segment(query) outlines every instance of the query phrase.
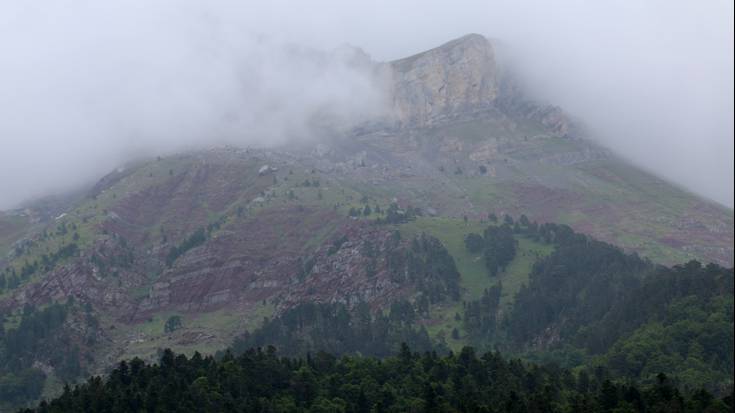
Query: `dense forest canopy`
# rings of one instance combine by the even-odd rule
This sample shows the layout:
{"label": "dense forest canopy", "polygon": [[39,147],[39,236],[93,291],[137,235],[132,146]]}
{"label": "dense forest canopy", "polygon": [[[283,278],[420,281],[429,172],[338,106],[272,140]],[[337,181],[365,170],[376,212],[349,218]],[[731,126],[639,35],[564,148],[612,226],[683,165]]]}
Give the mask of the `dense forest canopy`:
{"label": "dense forest canopy", "polygon": [[[690,389],[705,388],[717,394],[726,394],[732,386],[733,368],[733,271],[712,264],[704,266],[695,261],[670,268],[654,264],[611,245],[574,232],[567,226],[552,224],[538,225],[522,218],[511,228],[509,216],[501,225],[491,225],[481,234],[470,234],[465,240],[465,247],[485,257],[509,257],[514,255],[518,236],[530,238],[554,245],[552,254],[537,259],[527,282],[515,296],[511,307],[505,310],[499,305],[504,285],[500,281],[488,289],[477,300],[465,301],[456,317],[462,321],[463,341],[483,351],[496,349],[543,363],[556,363],[565,367],[591,371],[600,369],[614,377],[631,379],[646,384],[654,384],[659,373],[665,373],[680,387]],[[412,300],[396,302],[389,310],[372,314],[364,303],[350,309],[341,304],[303,304],[292,308],[235,341],[233,348],[237,353],[251,347],[274,345],[284,354],[294,356],[322,350],[338,354],[357,354],[384,357],[397,351],[402,341],[419,350],[447,351],[447,344],[439,338],[431,338],[424,327],[434,301],[426,298],[432,295],[425,288]],[[413,241],[413,252],[421,252],[420,271],[408,271],[428,280],[455,280],[456,267],[444,248],[425,243],[420,236]],[[488,276],[493,277],[508,258],[497,258],[488,267]]]}
{"label": "dense forest canopy", "polygon": [[[96,337],[97,320],[90,312],[90,308],[84,308],[71,300],[64,304],[55,303],[40,309],[27,305],[16,315],[17,325],[12,328],[5,329],[5,320],[0,320],[0,400],[12,404],[37,399],[41,394],[46,376],[37,361],[39,354],[44,355],[46,362],[53,367],[58,377],[65,381],[73,381],[84,374],[84,355],[81,350],[82,344],[93,344]],[[75,342],[74,336],[62,327],[71,318],[78,320],[77,328],[83,329],[86,334],[84,343]]]}
{"label": "dense forest canopy", "polygon": [[414,353],[404,344],[396,356],[382,359],[345,356],[340,358],[321,352],[302,358],[279,358],[274,348],[250,350],[235,358],[230,352],[219,359],[197,355],[190,358],[165,350],[158,364],[148,365],[138,359],[120,363],[107,378],[93,377],[81,385],[66,388],[61,396],[34,409],[24,409],[23,413],[102,412],[433,412],[728,412],[732,410],[732,395],[718,400],[705,390],[682,394],[662,373],[655,384],[644,387],[612,381],[603,376],[588,376],[551,366],[546,367],[505,359],[496,352],[479,356],[468,346],[455,355],[439,356],[434,352]]}

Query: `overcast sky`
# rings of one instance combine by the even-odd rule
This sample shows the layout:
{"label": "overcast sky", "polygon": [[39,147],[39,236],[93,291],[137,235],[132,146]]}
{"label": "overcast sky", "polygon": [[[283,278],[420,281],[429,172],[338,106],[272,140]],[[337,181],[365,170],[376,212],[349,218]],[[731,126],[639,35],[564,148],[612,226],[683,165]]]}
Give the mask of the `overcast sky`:
{"label": "overcast sky", "polygon": [[389,60],[412,54],[473,31],[504,42],[523,80],[537,97],[559,105],[594,129],[596,138],[621,154],[671,180],[731,207],[733,203],[733,2],[724,0],[690,1],[406,1],[237,1],[145,0],[108,1],[60,0],[51,2],[10,0],[0,2],[0,209],[12,207],[28,197],[67,189],[98,177],[131,157],[236,140],[240,143],[282,141],[293,137],[315,111],[329,110],[346,119],[375,110],[381,98],[363,73],[329,52],[347,43],[361,47],[376,60]]}

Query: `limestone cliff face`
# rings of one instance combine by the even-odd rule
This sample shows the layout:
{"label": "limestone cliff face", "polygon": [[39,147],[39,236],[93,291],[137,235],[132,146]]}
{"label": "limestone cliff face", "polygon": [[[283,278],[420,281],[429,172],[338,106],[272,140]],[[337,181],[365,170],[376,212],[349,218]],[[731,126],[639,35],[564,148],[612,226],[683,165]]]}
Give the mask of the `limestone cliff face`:
{"label": "limestone cliff face", "polygon": [[427,126],[437,121],[461,113],[467,113],[492,105],[498,93],[496,61],[493,46],[485,37],[475,34],[470,34],[425,52],[389,63],[393,85],[392,98],[393,112],[400,124],[406,126]]}

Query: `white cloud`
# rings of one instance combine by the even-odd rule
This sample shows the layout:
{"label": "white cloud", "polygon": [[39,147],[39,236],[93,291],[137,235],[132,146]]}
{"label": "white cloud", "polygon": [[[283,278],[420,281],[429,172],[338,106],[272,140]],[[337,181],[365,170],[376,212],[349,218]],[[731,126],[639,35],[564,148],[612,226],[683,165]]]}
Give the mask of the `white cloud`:
{"label": "white cloud", "polygon": [[[219,141],[274,142],[300,133],[316,109],[329,109],[344,120],[379,108],[382,98],[364,73],[310,49],[331,50],[345,43],[361,46],[376,59],[387,60],[421,51],[472,31],[505,41],[525,81],[540,96],[582,118],[599,132],[597,138],[635,161],[702,194],[733,206],[733,4],[725,1],[586,2],[434,1],[398,1],[342,2],[334,0],[253,2],[249,1],[140,0],[118,1],[61,0],[54,2],[1,2],[0,7],[0,209],[46,191],[62,190],[105,173],[117,163],[141,153],[177,150],[188,146]],[[298,52],[283,45],[303,45]]]}

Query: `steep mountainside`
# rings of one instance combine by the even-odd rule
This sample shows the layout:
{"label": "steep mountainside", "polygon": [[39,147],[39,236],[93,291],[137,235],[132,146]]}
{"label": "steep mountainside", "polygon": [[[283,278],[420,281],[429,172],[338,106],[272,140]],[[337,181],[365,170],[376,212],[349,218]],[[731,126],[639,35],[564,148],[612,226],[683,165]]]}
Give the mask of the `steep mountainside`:
{"label": "steep mountainside", "polygon": [[[63,327],[82,355],[77,371],[100,372],[119,359],[137,355],[152,360],[163,346],[186,352],[220,350],[243,332],[306,302],[343,303],[349,308],[363,302],[374,312],[402,300],[426,300],[434,321],[426,324],[432,339],[445,334],[463,300],[476,300],[491,286],[479,257],[465,252],[461,240],[470,232],[482,232],[490,215],[526,216],[530,221],[561,223],[659,263],[674,264],[693,259],[733,266],[733,212],[691,194],[633,166],[584,138],[559,108],[528,102],[498,71],[491,42],[471,34],[424,53],[390,63],[394,118],[364,125],[345,136],[327,136],[317,145],[265,149],[217,148],[139,161],[114,170],[86,193],[44,213],[43,203],[0,215],[0,305],[5,318],[4,330],[13,330],[27,317],[53,303],[75,298]],[[533,263],[557,247],[522,237],[518,253],[499,276],[504,284],[501,307],[509,311],[521,286],[528,283]],[[45,372],[45,392],[59,391],[60,359],[44,355],[27,364]],[[451,348],[464,339],[446,338]]]}

